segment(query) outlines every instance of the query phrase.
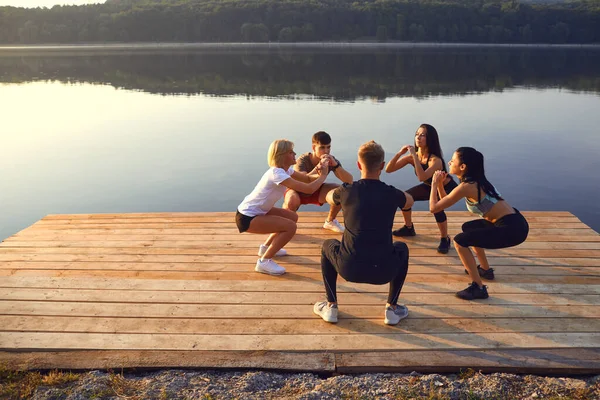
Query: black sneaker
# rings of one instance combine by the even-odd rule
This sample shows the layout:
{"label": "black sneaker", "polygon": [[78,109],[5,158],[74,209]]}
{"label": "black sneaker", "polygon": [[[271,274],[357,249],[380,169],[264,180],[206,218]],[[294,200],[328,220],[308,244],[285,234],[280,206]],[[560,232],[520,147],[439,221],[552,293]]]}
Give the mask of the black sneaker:
{"label": "black sneaker", "polygon": [[456,293],[457,297],[465,300],[486,299],[489,297],[487,290],[487,286],[484,285],[481,289],[475,282],[472,282],[470,286],[463,290]]}
{"label": "black sneaker", "polygon": [[[495,278],[494,271],[493,267],[486,270],[482,268],[478,264],[477,269],[480,277],[487,280],[494,280]],[[468,274],[468,272],[465,268],[465,273]]]}
{"label": "black sneaker", "polygon": [[446,254],[449,252],[450,244],[450,238],[449,236],[445,238],[441,238],[440,243],[437,249],[437,252],[442,254]]}
{"label": "black sneaker", "polygon": [[416,234],[414,227],[414,223],[410,228],[405,225],[401,228],[392,232],[393,235],[398,237],[415,236]]}

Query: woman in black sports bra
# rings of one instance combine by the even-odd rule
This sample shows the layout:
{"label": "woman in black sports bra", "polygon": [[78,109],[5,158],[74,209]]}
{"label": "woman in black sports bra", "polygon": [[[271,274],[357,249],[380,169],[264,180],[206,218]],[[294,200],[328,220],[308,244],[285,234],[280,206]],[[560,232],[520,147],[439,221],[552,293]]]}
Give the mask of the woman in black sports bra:
{"label": "woman in black sports bra", "polygon": [[[386,172],[390,173],[398,170],[409,164],[413,166],[417,177],[422,183],[405,191],[413,196],[414,201],[425,201],[429,200],[431,189],[431,183],[434,172],[440,170],[446,172],[446,166],[443,158],[437,130],[429,124],[422,124],[415,133],[414,146],[406,145],[390,160],[386,167]],[[442,211],[434,214],[441,236],[440,243],[437,249],[438,253],[447,254],[450,247],[450,238],[448,234],[446,213]],[[411,209],[402,211],[405,224],[402,228],[392,231],[394,236],[416,236],[411,216]],[[450,193],[458,184],[448,175],[443,185],[446,193]],[[402,156],[408,151],[408,155]]]}
{"label": "woman in black sports bra", "polygon": [[[454,237],[454,243],[459,257],[465,268],[465,272],[471,277],[472,283],[465,289],[456,293],[457,297],[465,300],[484,299],[488,298],[487,286],[483,285],[482,279],[491,280],[495,279],[493,267],[491,269],[484,249],[501,249],[519,245],[525,241],[528,235],[529,227],[528,223],[521,213],[507,202],[485,176],[484,157],[480,152],[470,147],[461,147],[456,150],[448,164],[450,173],[458,177],[461,183],[451,194],[444,193],[439,184],[447,178],[447,172],[436,171],[433,177],[432,186],[438,190],[431,190],[430,203],[430,212],[437,212],[449,207],[464,198],[468,210],[472,213],[483,217],[462,224],[462,232]],[[481,265],[477,265],[473,252]]]}

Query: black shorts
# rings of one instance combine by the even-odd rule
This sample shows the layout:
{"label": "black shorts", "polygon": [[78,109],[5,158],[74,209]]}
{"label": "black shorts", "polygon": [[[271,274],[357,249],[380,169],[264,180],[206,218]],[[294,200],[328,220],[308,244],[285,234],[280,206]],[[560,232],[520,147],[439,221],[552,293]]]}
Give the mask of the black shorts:
{"label": "black shorts", "polygon": [[255,217],[246,216],[238,211],[236,213],[235,221],[236,219],[236,224],[240,233],[246,232],[249,228],[251,222]]}

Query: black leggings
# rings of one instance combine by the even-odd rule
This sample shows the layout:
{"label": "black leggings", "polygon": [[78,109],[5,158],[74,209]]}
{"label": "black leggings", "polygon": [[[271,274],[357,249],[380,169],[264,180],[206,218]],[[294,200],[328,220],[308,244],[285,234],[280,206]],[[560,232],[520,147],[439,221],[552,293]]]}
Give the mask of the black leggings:
{"label": "black leggings", "polygon": [[510,247],[518,245],[524,242],[528,236],[529,228],[528,224],[526,220],[519,211],[515,209],[515,213],[507,215],[499,219],[494,223],[481,219],[470,221],[462,225],[462,233],[455,236],[454,241],[464,247],[477,247],[487,249],[497,249]]}
{"label": "black leggings", "polygon": [[337,302],[337,298],[336,283],[338,274],[346,280],[350,282],[375,284],[380,285],[390,282],[388,298],[387,302],[393,305],[397,303],[399,295],[407,275],[408,269],[409,250],[406,244],[398,241],[394,243],[394,250],[388,259],[376,265],[368,263],[362,263],[354,259],[345,259],[340,256],[340,241],[336,239],[329,239],[324,241],[322,246],[321,265],[323,278],[328,302]]}
{"label": "black leggings", "polygon": [[[406,193],[410,194],[413,197],[414,201],[422,201],[429,200],[432,186],[425,183],[422,183],[407,190]],[[434,213],[435,220],[439,223],[445,222],[447,219],[446,213],[443,210],[437,213]],[[449,182],[445,186],[444,184],[444,189],[448,195],[451,191],[458,186],[455,181],[451,178]],[[410,211],[408,210],[402,210],[405,211]]]}

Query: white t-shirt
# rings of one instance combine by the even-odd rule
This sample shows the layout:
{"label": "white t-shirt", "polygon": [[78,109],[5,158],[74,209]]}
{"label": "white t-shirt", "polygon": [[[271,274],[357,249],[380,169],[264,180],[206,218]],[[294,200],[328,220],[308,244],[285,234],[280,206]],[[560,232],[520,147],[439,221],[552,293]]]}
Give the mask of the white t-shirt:
{"label": "white t-shirt", "polygon": [[286,172],[283,168],[273,167],[266,171],[254,189],[242,202],[238,207],[239,212],[247,216],[252,217],[260,215],[264,215],[269,212],[276,202],[282,198],[287,187],[279,184],[289,178],[294,172],[293,165]]}

